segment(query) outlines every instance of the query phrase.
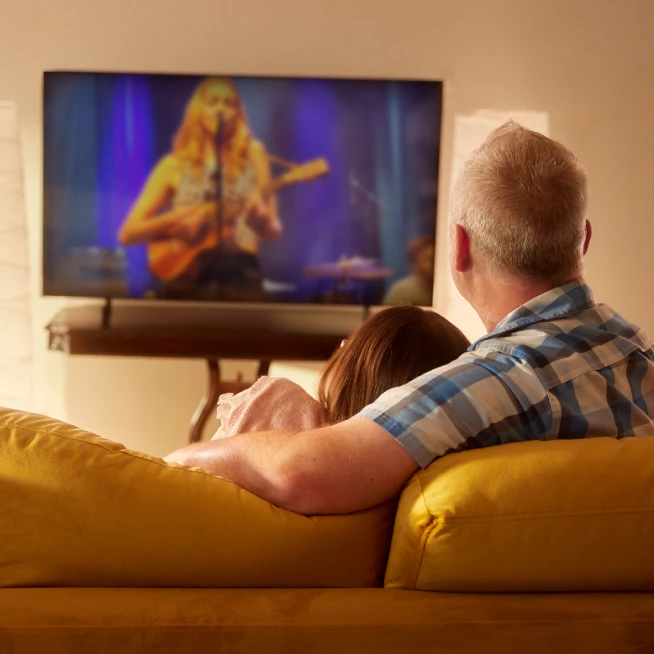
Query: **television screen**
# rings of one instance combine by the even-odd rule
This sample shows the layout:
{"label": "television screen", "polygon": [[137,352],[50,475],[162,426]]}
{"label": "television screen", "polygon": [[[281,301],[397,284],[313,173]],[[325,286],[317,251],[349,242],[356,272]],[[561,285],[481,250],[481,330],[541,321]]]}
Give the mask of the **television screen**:
{"label": "television screen", "polygon": [[442,86],[441,82],[246,77],[72,72],[46,72],[44,78],[44,238],[43,293],[49,295],[225,301],[377,305],[401,303],[431,305],[432,300]]}

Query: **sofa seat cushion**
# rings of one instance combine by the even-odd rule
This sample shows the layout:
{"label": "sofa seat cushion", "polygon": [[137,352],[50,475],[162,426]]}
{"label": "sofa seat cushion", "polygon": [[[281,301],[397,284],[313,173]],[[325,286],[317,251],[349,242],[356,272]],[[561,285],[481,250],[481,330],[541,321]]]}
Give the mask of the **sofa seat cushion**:
{"label": "sofa seat cushion", "polygon": [[225,479],[128,450],[118,443],[108,441],[56,420],[2,408],[0,418],[0,587],[39,586],[239,587],[370,587],[382,584],[396,504],[392,503],[351,515],[304,517],[274,506]]}
{"label": "sofa seat cushion", "polygon": [[654,652],[654,594],[556,595],[473,595],[378,589],[109,589],[0,589],[0,652],[19,654],[78,654],[85,652],[96,654],[204,654],[208,652],[325,654],[398,653],[477,654],[481,652],[545,654],[569,652],[590,652],[597,654]]}
{"label": "sofa seat cushion", "polygon": [[444,457],[416,475],[409,482],[400,500],[385,583],[390,588],[469,592],[594,591],[654,591],[654,438],[614,438],[516,443],[458,453]]}

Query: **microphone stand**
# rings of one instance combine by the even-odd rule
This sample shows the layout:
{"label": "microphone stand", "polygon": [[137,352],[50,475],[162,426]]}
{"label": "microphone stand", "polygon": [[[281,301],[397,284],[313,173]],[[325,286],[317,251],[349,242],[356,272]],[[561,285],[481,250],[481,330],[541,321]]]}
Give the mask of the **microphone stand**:
{"label": "microphone stand", "polygon": [[[374,207],[380,212],[385,212],[388,208],[386,204],[381,201],[380,197],[362,184],[354,169],[350,168],[348,179],[350,190],[350,208],[354,207],[357,203],[358,197],[361,196],[363,200],[363,204],[368,207]],[[363,314],[362,318],[364,322],[370,316],[370,306],[363,302],[363,290],[359,286],[359,296],[363,305]],[[352,241],[353,226],[354,223],[351,211],[350,229],[351,239]]]}
{"label": "microphone stand", "polygon": [[364,199],[374,206],[375,206],[381,211],[386,211],[387,207],[380,199],[379,197],[370,190],[363,186],[353,170],[350,170],[349,178],[350,192],[350,202],[352,205],[356,204],[358,194],[362,195]]}
{"label": "microphone stand", "polygon": [[[224,191],[223,187],[224,179],[223,163],[222,158],[224,135],[224,120],[222,115],[218,115],[218,124],[214,139],[214,145],[216,161],[215,164],[216,168],[213,176],[214,182],[214,197],[211,199],[215,201],[216,208],[215,223],[217,234],[217,245],[212,256],[220,256],[220,252],[224,249],[223,241],[224,199]],[[224,299],[223,281],[218,278],[211,284],[215,286],[215,295],[216,299]]]}
{"label": "microphone stand", "polygon": [[222,250],[223,220],[223,215],[224,211],[223,202],[223,167],[222,156],[224,136],[224,121],[222,115],[217,118],[219,120],[214,143],[215,147],[216,160],[215,183],[216,219],[216,225],[218,236],[218,245]]}
{"label": "microphone stand", "polygon": [[[364,186],[356,174],[354,169],[350,168],[348,178],[348,182],[350,189],[350,210],[357,204],[358,199],[360,195],[364,201],[364,207],[374,207],[381,212],[385,212],[388,208],[386,204],[381,201],[380,197]],[[353,229],[354,219],[353,212],[350,211],[350,241],[353,241]]]}

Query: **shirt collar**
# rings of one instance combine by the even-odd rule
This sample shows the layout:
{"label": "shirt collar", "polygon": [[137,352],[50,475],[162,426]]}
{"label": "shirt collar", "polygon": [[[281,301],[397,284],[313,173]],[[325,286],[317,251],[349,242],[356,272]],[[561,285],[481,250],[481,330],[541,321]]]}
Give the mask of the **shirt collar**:
{"label": "shirt collar", "polygon": [[482,341],[522,329],[535,323],[549,321],[562,318],[593,306],[594,302],[592,290],[581,278],[555,288],[533,298],[513,311],[498,323],[495,329],[477,340],[470,346],[469,351],[474,350]]}

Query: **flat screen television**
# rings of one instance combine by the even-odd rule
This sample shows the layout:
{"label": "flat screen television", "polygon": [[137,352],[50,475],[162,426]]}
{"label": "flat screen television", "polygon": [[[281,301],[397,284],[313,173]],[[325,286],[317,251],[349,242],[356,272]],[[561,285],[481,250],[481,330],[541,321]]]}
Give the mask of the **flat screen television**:
{"label": "flat screen television", "polygon": [[43,290],[44,295],[114,298],[156,298],[204,301],[380,305],[390,303],[432,304],[442,91],[441,81],[416,81],[113,73],[54,71],[44,74],[44,189]]}

